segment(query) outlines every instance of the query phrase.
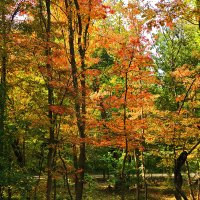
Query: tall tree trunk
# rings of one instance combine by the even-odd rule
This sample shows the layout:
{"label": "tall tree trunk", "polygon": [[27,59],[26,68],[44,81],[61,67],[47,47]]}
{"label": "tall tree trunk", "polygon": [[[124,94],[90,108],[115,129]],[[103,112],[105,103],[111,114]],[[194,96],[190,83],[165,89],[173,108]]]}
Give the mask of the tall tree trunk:
{"label": "tall tree trunk", "polygon": [[[47,77],[48,101],[48,106],[54,105],[53,104],[53,89],[49,84],[52,79],[52,67],[49,61],[52,59],[50,59],[51,53],[51,48],[49,44],[51,40],[50,38],[51,36],[51,2],[50,0],[46,0],[46,9],[47,13],[46,28],[46,46],[45,53],[47,61],[46,65],[47,71]],[[46,199],[49,200],[51,199],[52,186],[53,182],[52,180],[53,166],[54,148],[54,125],[53,112],[52,112],[49,107],[48,116],[50,124],[49,131],[49,143],[47,161],[47,184]]]}
{"label": "tall tree trunk", "polygon": [[[1,160],[3,158],[4,160],[4,145],[5,127],[5,123],[6,117],[5,113],[6,109],[6,95],[7,91],[6,87],[7,83],[6,84],[7,66],[7,47],[6,20],[5,5],[5,1],[3,0],[3,2],[1,2],[0,8],[2,13],[1,14],[2,25],[0,31],[2,39],[1,40],[1,61],[0,88],[0,156]],[[2,162],[1,161],[0,167],[0,171],[4,169],[5,166],[4,166]],[[0,186],[0,190],[3,191],[3,189],[1,185]]]}
{"label": "tall tree trunk", "polygon": [[2,10],[1,17],[2,22],[1,33],[2,37],[1,48],[1,70],[0,91],[0,153],[3,154],[3,138],[5,134],[5,122],[6,118],[5,114],[6,106],[6,87],[7,65],[7,41],[6,20],[5,5],[5,1],[3,0],[3,1],[1,4],[1,12]]}
{"label": "tall tree trunk", "polygon": [[126,118],[127,120],[126,112],[127,100],[128,84],[128,72],[126,72],[125,77],[125,89],[124,104],[123,111],[124,109],[123,113],[124,111],[123,118],[123,127],[124,131],[125,143],[125,154],[122,165],[121,176],[122,180],[125,180],[125,167],[126,161],[128,154],[128,142],[126,130]]}
{"label": "tall tree trunk", "polygon": [[[86,156],[85,154],[86,150],[85,142],[84,140],[86,136],[85,133],[85,126],[86,104],[86,94],[85,69],[85,54],[88,34],[89,22],[90,21],[88,18],[88,23],[83,27],[82,17],[81,19],[79,4],[77,0],[72,1],[70,0],[65,0],[65,4],[67,13],[68,22],[69,42],[70,61],[72,72],[71,70],[72,75],[74,92],[74,106],[76,115],[77,125],[79,133],[79,137],[81,141],[79,145],[79,155],[75,150],[74,157],[74,166],[76,170],[75,181],[75,188],[76,200],[80,200],[82,199],[85,168],[85,164]],[[75,46],[76,45],[74,28],[78,34],[78,50],[81,62],[81,76],[80,85],[77,76],[78,74],[78,70],[76,61]],[[73,22],[76,18],[77,22],[77,26],[73,28]],[[76,13],[74,13],[74,7],[75,5]],[[76,148],[76,146],[73,147]]]}
{"label": "tall tree trunk", "polygon": [[[125,198],[125,188],[126,190],[125,186],[126,182],[125,167],[128,154],[128,140],[126,130],[126,122],[127,116],[126,112],[127,106],[127,100],[128,84],[128,72],[126,72],[125,75],[125,89],[124,102],[123,113],[124,111],[123,116],[123,125],[125,141],[125,154],[123,160],[121,174],[120,180],[121,184],[120,182],[122,188],[121,189],[121,199],[124,200]],[[129,66],[130,68],[130,63]]]}

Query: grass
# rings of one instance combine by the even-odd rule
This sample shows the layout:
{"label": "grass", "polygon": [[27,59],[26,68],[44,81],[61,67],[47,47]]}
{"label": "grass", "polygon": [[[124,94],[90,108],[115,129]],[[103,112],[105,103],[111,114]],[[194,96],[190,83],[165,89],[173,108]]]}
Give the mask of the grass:
{"label": "grass", "polygon": [[[91,187],[85,187],[84,200],[121,200],[121,195],[119,191],[115,191],[113,185],[109,186],[109,183],[105,181],[101,180],[97,180],[92,183],[96,183],[89,186]],[[175,200],[174,194],[173,181],[172,179],[166,179],[158,178],[154,180],[150,179],[148,181],[148,200]],[[135,200],[136,198],[136,191],[135,187],[132,187],[128,190],[126,190],[125,195],[125,199],[128,200]],[[184,185],[183,189],[186,193],[189,198],[190,194],[188,186],[186,181],[184,181]],[[145,198],[145,192],[143,188],[141,188],[140,193],[140,200],[144,200]],[[196,197],[198,190],[198,186],[197,185],[193,187],[193,189]]]}
{"label": "grass", "polygon": [[[86,193],[84,196],[84,200],[116,200],[121,199],[121,197],[120,193],[112,191],[109,191],[105,189],[98,189],[90,193]],[[148,191],[148,200],[170,200],[174,199],[174,196],[172,191],[170,190],[163,190],[159,188],[149,188]],[[134,190],[127,190],[125,195],[125,199],[128,200],[132,200],[136,199],[136,191]],[[140,200],[146,199],[144,197],[144,190],[141,190],[140,193]]]}
{"label": "grass", "polygon": [[[115,191],[113,184],[102,179],[91,179],[84,183],[84,191],[83,200],[121,200],[121,195],[120,191]],[[148,200],[175,200],[174,196],[173,185],[173,180],[169,179],[155,178],[157,179],[148,179]],[[57,182],[56,195],[56,200],[68,200],[70,199],[66,187],[67,186],[63,187],[63,181]],[[45,200],[46,182],[42,179],[39,185],[38,184],[37,196],[37,200]],[[125,191],[125,200],[135,200],[136,198],[136,189],[133,184],[132,187],[131,187]],[[20,192],[16,190],[16,192],[13,187],[13,195],[12,199],[15,200],[23,200],[20,197]],[[144,200],[145,193],[144,188],[140,188],[140,200]],[[186,180],[185,182],[184,180],[184,187],[183,189],[185,193],[186,191],[188,198],[189,196],[189,191]],[[29,194],[30,194],[30,200],[34,199],[34,187],[33,187]],[[198,185],[195,185],[194,188],[195,194],[197,197]],[[74,186],[73,184],[69,187],[71,187],[71,191],[74,197]],[[23,194],[24,198],[23,199],[27,199]],[[52,191],[52,196],[54,192],[55,191]]]}
{"label": "grass", "polygon": [[[84,195],[84,200],[121,200],[121,195],[119,191],[115,191],[113,187],[111,186],[106,182],[98,181],[93,188],[90,184],[90,188],[86,188]],[[161,181],[153,185],[149,185],[148,188],[148,200],[174,200],[173,188],[166,182]],[[128,190],[126,190],[125,195],[125,199],[128,200],[132,200],[136,199],[136,189],[133,187]],[[140,200],[144,200],[144,193],[145,193],[144,189],[141,189],[140,192]]]}

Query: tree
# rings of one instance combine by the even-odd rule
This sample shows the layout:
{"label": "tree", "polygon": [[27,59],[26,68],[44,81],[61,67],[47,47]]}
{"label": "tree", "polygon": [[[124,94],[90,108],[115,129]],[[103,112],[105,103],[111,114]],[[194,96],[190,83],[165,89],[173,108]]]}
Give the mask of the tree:
{"label": "tree", "polygon": [[[186,155],[185,160],[187,159],[187,155],[186,146],[188,149],[192,140],[193,145],[197,142],[195,138],[197,133],[198,116],[196,108],[197,98],[192,98],[198,94],[198,88],[194,85],[198,84],[198,61],[196,54],[199,50],[198,43],[194,42],[196,39],[195,27],[193,30],[191,25],[184,25],[181,23],[175,26],[172,30],[165,28],[157,42],[156,47],[156,53],[155,60],[158,68],[157,69],[158,76],[162,83],[159,88],[156,89],[160,95],[157,100],[156,104],[159,109],[167,111],[165,115],[166,124],[165,130],[169,131],[171,136],[166,140],[168,144],[172,146],[174,152],[175,184],[177,194],[175,198],[180,199],[182,195],[184,199],[187,198],[181,189],[182,183],[180,172],[180,169],[184,162],[181,165],[177,164],[183,155]],[[183,149],[183,151],[177,159],[176,153],[179,148]],[[190,107],[192,103],[194,107]],[[196,134],[192,135],[193,131]]]}
{"label": "tree", "polygon": [[[151,103],[152,99],[151,95],[148,91],[148,87],[146,84],[147,78],[150,84],[154,82],[154,79],[151,72],[151,60],[147,51],[144,46],[148,45],[143,34],[144,28],[142,25],[143,21],[136,18],[140,13],[138,4],[130,3],[126,8],[126,6],[119,8],[122,10],[123,16],[126,20],[126,24],[122,23],[120,29],[119,27],[111,29],[107,24],[106,29],[113,31],[106,35],[106,41],[111,41],[106,43],[109,47],[111,53],[114,59],[114,64],[109,71],[111,77],[105,88],[101,85],[96,95],[99,99],[99,109],[101,114],[102,121],[98,122],[100,125],[100,131],[104,132],[105,136],[100,139],[100,145],[108,145],[120,149],[122,153],[120,170],[117,178],[119,179],[116,183],[116,188],[121,190],[122,194],[122,200],[124,197],[127,180],[127,174],[128,158],[130,158],[135,150],[138,151],[143,148],[145,134],[144,133],[147,128],[147,123],[145,116],[145,112],[149,113],[148,107]],[[115,42],[115,46],[111,45]],[[139,171],[139,165],[137,169]]]}
{"label": "tree", "polygon": [[72,84],[73,91],[72,91],[74,111],[74,114],[76,118],[76,124],[78,132],[78,141],[73,141],[73,159],[75,171],[75,189],[76,199],[82,199],[84,178],[85,169],[86,151],[86,133],[87,117],[87,99],[89,95],[87,89],[86,75],[87,73],[87,56],[90,57],[87,53],[89,46],[90,36],[89,32],[92,25],[92,20],[97,20],[101,18],[106,15],[105,9],[101,1],[91,1],[91,0],[83,2],[75,0],[74,1],[68,0],[64,0],[53,5],[60,10],[60,16],[64,16],[67,26],[65,27],[60,26],[63,39],[64,49],[66,52],[66,56],[68,59],[68,63],[67,63],[70,67],[70,73]]}
{"label": "tree", "polygon": [[[199,43],[197,27],[199,23],[198,8],[198,1],[160,1],[153,6],[149,3],[134,1],[126,3],[121,0],[110,1],[92,0],[33,0],[21,1],[3,0],[0,4],[0,36],[1,40],[0,57],[0,99],[0,151],[1,165],[0,198],[22,198],[57,199],[62,198],[82,200],[85,189],[89,180],[87,174],[96,169],[107,170],[114,174],[115,189],[120,191],[122,200],[126,198],[126,191],[132,184],[136,183],[136,200],[141,198],[140,186],[143,182],[145,189],[145,199],[148,199],[148,194],[146,176],[147,158],[154,156],[150,163],[158,166],[165,165],[165,155],[169,154],[168,159],[171,165],[168,169],[174,168],[174,178],[177,200],[182,197],[187,198],[182,189],[182,171],[185,164],[188,170],[188,178],[191,186],[188,160],[195,162],[191,155],[197,156],[199,116]],[[154,45],[151,53],[150,49],[152,45],[149,35],[151,29],[154,33]],[[157,149],[162,150],[162,156],[155,153]],[[183,18],[191,23],[181,22]],[[195,192],[190,187],[191,195]],[[71,191],[74,185],[74,192]],[[159,166],[156,171],[160,170]]]}
{"label": "tree", "polygon": [[[12,185],[12,182],[9,177],[11,172],[11,165],[12,153],[10,152],[11,148],[12,148],[16,157],[18,161],[18,165],[23,168],[24,164],[23,154],[19,146],[18,139],[14,138],[13,141],[9,140],[9,137],[13,137],[10,133],[11,128],[8,125],[8,93],[9,85],[8,78],[10,63],[10,57],[9,55],[11,51],[9,48],[11,43],[13,42],[12,38],[12,34],[15,28],[15,20],[16,16],[19,12],[22,6],[21,1],[18,2],[3,0],[0,4],[1,17],[0,22],[1,31],[0,32],[1,41],[0,58],[1,63],[0,84],[0,100],[1,98],[0,107],[0,151],[1,151],[0,155],[1,159],[5,162],[5,166],[3,165],[0,166],[1,170],[1,174],[2,178],[5,182],[1,184],[1,198],[3,198],[3,190],[2,186],[5,185],[8,189],[8,198],[11,199],[12,197],[12,193],[10,185]],[[6,174],[10,174],[7,177]]]}

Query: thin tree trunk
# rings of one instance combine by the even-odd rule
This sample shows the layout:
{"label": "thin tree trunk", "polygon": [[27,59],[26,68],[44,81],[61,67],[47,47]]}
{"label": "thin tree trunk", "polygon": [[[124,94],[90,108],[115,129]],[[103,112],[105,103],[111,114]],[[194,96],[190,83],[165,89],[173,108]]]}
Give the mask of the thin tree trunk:
{"label": "thin tree trunk", "polygon": [[[125,142],[125,153],[122,165],[121,175],[120,179],[121,178],[120,184],[122,188],[120,189],[122,190],[121,193],[122,193],[121,198],[123,200],[125,199],[125,188],[126,190],[125,186],[126,182],[125,171],[125,167],[128,154],[128,142],[126,130],[126,121],[127,117],[126,113],[127,105],[127,100],[128,84],[128,72],[126,72],[125,77],[125,89],[124,102],[124,106],[123,108],[124,112],[123,121]],[[130,61],[129,68],[131,63]]]}
{"label": "thin tree trunk", "polygon": [[1,74],[0,90],[0,153],[2,156],[4,148],[3,147],[3,138],[5,134],[5,120],[6,100],[6,91],[7,93],[6,87],[7,65],[7,45],[6,26],[6,20],[5,5],[5,1],[3,1],[1,7],[2,12],[1,16],[2,20],[2,28],[1,32],[2,38],[1,47],[2,45],[1,56]]}
{"label": "thin tree trunk", "polygon": [[26,163],[26,140],[24,135],[23,140],[22,152],[23,156],[23,164],[25,167]]}
{"label": "thin tree trunk", "polygon": [[198,184],[197,189],[198,189],[197,196],[197,200],[200,200],[200,179],[198,177],[197,184]]}
{"label": "thin tree trunk", "polygon": [[[51,53],[51,48],[49,44],[51,40],[50,38],[51,36],[51,7],[50,3],[51,4],[50,0],[46,0],[46,9],[47,13],[46,28],[46,46],[45,53],[47,60],[46,66],[47,70],[47,77],[48,101],[48,106],[54,105],[53,104],[53,89],[50,85],[49,83],[52,79],[52,67],[50,63],[49,64]],[[53,112],[52,112],[49,107],[48,116],[50,124],[49,131],[49,143],[47,161],[47,182],[46,199],[49,200],[51,199],[52,186],[53,182],[52,180],[53,166],[54,148],[54,125]]]}
{"label": "thin tree trunk", "polygon": [[[148,197],[147,192],[147,187],[146,174],[145,161],[144,157],[144,153],[142,150],[141,155],[141,159],[142,171],[142,175],[144,184],[145,196],[145,200],[147,200],[147,195]],[[142,130],[142,140],[143,140],[142,144],[145,148],[145,135],[144,137],[145,131],[143,127]],[[141,119],[144,119],[144,109],[142,104],[141,113]],[[142,82],[140,79],[140,86],[141,84],[140,91],[141,93],[143,88]]]}
{"label": "thin tree trunk", "polygon": [[189,164],[187,160],[186,162],[187,174],[188,178],[188,182],[190,190],[190,193],[192,200],[195,200],[194,192],[192,188],[192,183],[190,173]]}
{"label": "thin tree trunk", "polygon": [[[88,21],[86,25],[84,27],[83,24],[82,19],[80,13],[80,9],[79,4],[77,0],[74,0],[75,8],[76,6],[78,25],[78,48],[79,54],[81,61],[81,71],[82,69],[81,78],[81,92],[80,90],[81,96],[81,119],[80,123],[78,122],[79,133],[79,137],[83,140],[80,144],[79,149],[80,152],[78,161],[79,165],[80,173],[79,179],[77,179],[76,200],[80,200],[82,199],[83,189],[84,175],[85,171],[86,151],[86,147],[84,139],[86,138],[85,132],[86,118],[85,120],[86,112],[86,87],[85,66],[85,56],[88,37],[88,31],[90,19],[90,16],[88,16]],[[88,3],[89,9],[89,13],[91,10],[91,0],[89,0]]]}
{"label": "thin tree trunk", "polygon": [[68,170],[64,160],[61,155],[60,151],[60,149],[58,153],[61,160],[63,164],[64,170],[65,168],[65,173],[66,183],[67,189],[71,200],[73,200],[73,199],[70,188],[68,177]]}
{"label": "thin tree trunk", "polygon": [[38,199],[37,198],[37,189],[38,189],[41,178],[42,168],[43,163],[44,159],[44,148],[45,147],[41,146],[41,155],[40,153],[41,156],[39,160],[39,165],[38,163],[39,170],[38,181],[37,179],[36,185],[34,191],[34,200]]}
{"label": "thin tree trunk", "polygon": [[0,200],[3,200],[3,195],[4,191],[2,187],[0,187]]}
{"label": "thin tree trunk", "polygon": [[11,187],[8,187],[8,200],[12,200],[12,191]]}
{"label": "thin tree trunk", "polygon": [[[1,14],[2,26],[0,32],[2,36],[1,49],[1,65],[0,84],[0,157],[4,158],[4,143],[5,127],[5,123],[6,117],[5,113],[6,109],[6,91],[7,93],[6,86],[7,64],[7,45],[6,26],[6,20],[5,5],[5,1],[3,0],[3,2],[1,4],[1,9],[2,13]],[[4,169],[4,167],[1,162],[0,167],[0,169]],[[2,192],[3,190],[2,186],[1,185],[0,188]]]}
{"label": "thin tree trunk", "polygon": [[54,186],[54,200],[56,200],[57,192],[57,188],[56,179],[53,180]]}
{"label": "thin tree trunk", "polygon": [[139,163],[139,152],[136,148],[134,151],[134,157],[136,172],[136,200],[140,200],[140,178]]}
{"label": "thin tree trunk", "polygon": [[[69,41],[70,62],[72,70],[71,72],[72,74],[74,92],[75,102],[74,100],[75,106],[74,104],[78,129],[79,133],[79,137],[81,141],[79,145],[79,157],[77,157],[77,152],[74,158],[74,166],[76,170],[75,179],[75,188],[76,200],[80,200],[82,199],[85,168],[85,162],[86,158],[85,153],[85,136],[86,138],[85,131],[85,125],[86,103],[86,95],[85,70],[85,64],[84,62],[85,58],[86,44],[89,21],[85,28],[85,32],[83,34],[83,26],[81,17],[79,9],[79,5],[77,0],[74,1],[75,8],[77,12],[74,16],[73,6],[73,2],[70,0],[65,0],[65,4],[66,8],[68,21]],[[74,32],[73,21],[75,19],[77,19],[77,23],[78,41],[78,49],[81,61],[81,71],[82,69],[80,85],[77,76],[78,72],[76,60],[75,49],[75,45],[76,45]]]}
{"label": "thin tree trunk", "polygon": [[52,184],[53,183],[52,178],[53,177],[52,174],[52,168],[53,156],[53,152],[54,154],[53,148],[49,148],[48,150],[47,165],[48,169],[46,170],[48,170],[47,175],[47,185],[46,198],[47,200],[51,200]]}
{"label": "thin tree trunk", "polygon": [[125,145],[125,155],[123,161],[121,173],[122,182],[123,181],[125,180],[125,167],[126,161],[128,154],[128,141],[126,131],[126,118],[127,120],[126,112],[127,100],[128,84],[128,74],[126,71],[125,78],[125,92],[124,101],[124,105],[123,110],[124,108],[123,124],[124,128],[122,129],[124,129]]}
{"label": "thin tree trunk", "polygon": [[148,198],[148,190],[147,185],[146,174],[145,163],[143,150],[141,154],[142,156],[142,161],[141,159],[142,163],[142,171],[144,184],[145,198],[145,200],[149,199]]}
{"label": "thin tree trunk", "polygon": [[[199,179],[200,175],[200,172],[199,174],[200,170],[200,162],[198,161],[197,160],[198,169],[197,178],[198,176],[197,185],[197,190],[198,188],[197,192],[198,190],[197,195],[197,200],[200,200],[200,177]],[[197,156],[198,156],[200,151],[198,148],[197,152]]]}
{"label": "thin tree trunk", "polygon": [[197,9],[196,13],[197,11],[197,17],[199,28],[200,31],[200,14],[199,16],[200,10],[200,0],[196,0],[196,5]]}

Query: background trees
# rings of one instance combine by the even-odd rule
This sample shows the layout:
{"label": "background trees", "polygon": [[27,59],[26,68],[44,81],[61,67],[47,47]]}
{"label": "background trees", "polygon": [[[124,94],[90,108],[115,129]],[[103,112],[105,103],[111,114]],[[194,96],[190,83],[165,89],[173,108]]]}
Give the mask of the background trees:
{"label": "background trees", "polygon": [[[1,168],[1,198],[58,199],[82,199],[84,195],[84,188],[92,188],[86,184],[91,180],[87,174],[96,173],[100,170],[114,181],[114,186],[120,193],[121,199],[126,199],[125,190],[136,183],[136,198],[141,199],[140,187],[143,183],[145,190],[145,199],[148,199],[148,181],[146,175],[148,171],[155,172],[162,171],[171,173],[182,151],[189,152],[187,167],[188,171],[198,171],[198,145],[199,141],[199,35],[196,24],[197,17],[189,12],[184,14],[184,4],[177,2],[169,4],[164,1],[158,2],[154,7],[133,1],[127,4],[122,1],[105,2],[96,0],[22,1],[8,1],[4,0],[0,4],[1,17],[0,22],[1,30],[1,40],[0,59],[1,63],[0,106],[0,156],[2,161]],[[198,11],[198,5],[189,3],[190,8]],[[193,24],[184,21],[183,20],[190,16]],[[195,198],[195,192],[191,186],[190,194]],[[154,38],[150,38],[150,30],[154,30]],[[188,180],[191,185],[192,180],[188,172]],[[168,14],[173,14],[174,21]],[[167,166],[168,170],[163,170]]]}

